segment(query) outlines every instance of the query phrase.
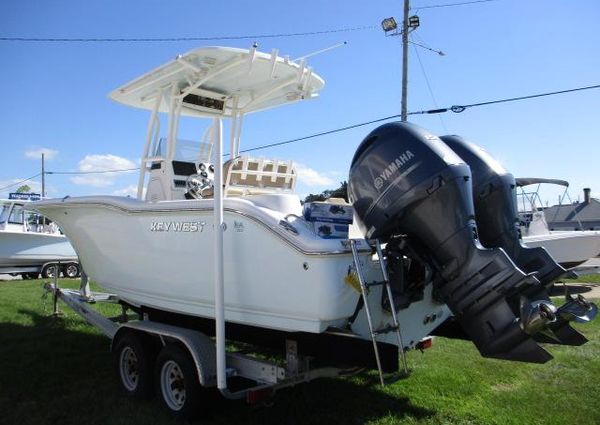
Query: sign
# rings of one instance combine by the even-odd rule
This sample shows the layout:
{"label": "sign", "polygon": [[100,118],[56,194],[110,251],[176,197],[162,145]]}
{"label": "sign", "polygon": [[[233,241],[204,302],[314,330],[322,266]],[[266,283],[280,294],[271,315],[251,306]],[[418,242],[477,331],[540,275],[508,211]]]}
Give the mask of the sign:
{"label": "sign", "polygon": [[27,200],[36,201],[41,200],[41,195],[38,193],[28,193],[12,192],[14,193],[9,193],[9,199],[12,200]]}

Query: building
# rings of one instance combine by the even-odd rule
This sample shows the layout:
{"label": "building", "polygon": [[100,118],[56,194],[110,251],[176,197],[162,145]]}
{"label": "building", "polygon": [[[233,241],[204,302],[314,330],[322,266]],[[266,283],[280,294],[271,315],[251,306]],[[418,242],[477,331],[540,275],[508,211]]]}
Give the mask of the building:
{"label": "building", "polygon": [[600,201],[591,197],[591,188],[584,188],[584,201],[570,204],[555,205],[544,210],[545,217],[550,230],[600,230]]}

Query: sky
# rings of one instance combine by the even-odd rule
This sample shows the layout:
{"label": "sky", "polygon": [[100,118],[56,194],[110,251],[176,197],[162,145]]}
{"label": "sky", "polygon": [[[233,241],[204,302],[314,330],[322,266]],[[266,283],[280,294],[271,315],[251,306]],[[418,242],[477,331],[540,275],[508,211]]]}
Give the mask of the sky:
{"label": "sky", "polygon": [[[66,172],[137,168],[144,141],[148,112],[119,105],[106,97],[110,91],[181,54],[201,46],[216,45],[249,48],[255,41],[262,52],[276,48],[293,59],[343,42],[347,45],[310,58],[309,64],[327,83],[317,99],[247,116],[242,137],[242,149],[291,139],[399,114],[401,93],[401,37],[386,37],[380,27],[381,19],[393,16],[401,22],[402,0],[382,0],[378,2],[307,0],[301,2],[263,1],[120,0],[60,1],[3,0],[0,4],[0,37],[51,38],[138,38],[248,36],[348,30],[311,35],[212,41],[68,43],[0,41],[0,75],[4,81],[0,106],[0,189],[39,173],[41,152],[45,152],[47,171]],[[600,30],[600,3],[596,0],[498,0],[458,6],[433,7],[467,0],[412,0],[411,13],[420,17],[421,26],[411,34],[413,41],[444,52],[444,57],[412,44],[409,53],[409,111],[468,104],[600,84]],[[485,148],[516,177],[546,177],[569,180],[571,199],[582,198],[582,187],[591,187],[593,196],[600,197],[599,89],[535,99],[468,109],[460,114],[414,115],[408,120],[438,135],[458,134]],[[253,155],[296,161],[300,174],[297,191],[303,195],[337,187],[348,175],[350,161],[358,145],[378,123],[289,145],[258,151]],[[134,195],[137,172],[112,174],[46,175],[48,197],[100,194]],[[563,189],[555,188],[541,194],[552,205]],[[38,191],[42,180],[38,177],[25,183]],[[18,186],[0,190],[1,198]],[[184,138],[198,138],[199,134],[179,134]]]}

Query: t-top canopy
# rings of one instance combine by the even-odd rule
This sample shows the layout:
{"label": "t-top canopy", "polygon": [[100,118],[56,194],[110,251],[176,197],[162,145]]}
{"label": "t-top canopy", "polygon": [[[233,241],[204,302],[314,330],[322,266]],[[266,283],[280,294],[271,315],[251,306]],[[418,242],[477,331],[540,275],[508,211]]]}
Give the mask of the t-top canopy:
{"label": "t-top canopy", "polygon": [[551,184],[558,185],[566,187],[569,187],[569,183],[564,180],[555,179],[539,178],[516,178],[516,183],[518,187],[522,187],[537,184]]}
{"label": "t-top canopy", "polygon": [[158,112],[169,112],[174,98],[182,100],[180,113],[186,115],[212,117],[221,115],[227,117],[238,113],[248,113],[318,96],[317,92],[324,86],[324,81],[307,66],[304,61],[296,63],[278,56],[276,49],[270,54],[259,52],[254,49],[241,49],[226,47],[204,47],[189,52],[145,74],[110,93],[110,98],[120,103],[138,108],[154,110],[157,97],[163,93]]}

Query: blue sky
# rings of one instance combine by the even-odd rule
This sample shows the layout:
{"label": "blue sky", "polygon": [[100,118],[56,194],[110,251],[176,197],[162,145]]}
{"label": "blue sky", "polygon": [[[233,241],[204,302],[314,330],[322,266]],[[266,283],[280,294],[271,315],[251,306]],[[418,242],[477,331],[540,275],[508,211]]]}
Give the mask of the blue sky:
{"label": "blue sky", "polygon": [[[306,32],[345,28],[368,27],[364,30],[297,37],[256,39],[261,51],[276,49],[295,58],[347,40],[347,46],[312,58],[309,63],[327,83],[319,99],[248,116],[243,136],[243,149],[398,114],[400,108],[401,50],[399,37],[385,37],[378,24],[385,17],[394,16],[401,21],[402,1],[347,1],[160,1],[156,0],[54,1],[3,0],[0,4],[0,37],[144,37],[225,36]],[[39,151],[46,150],[48,171],[71,171],[136,166],[142,149],[148,113],[114,103],[106,96],[111,90],[184,52],[206,44],[248,48],[255,39],[213,42],[97,43],[0,42],[2,89],[0,139],[2,145],[0,187],[39,173]],[[556,0],[505,0],[461,6],[417,10],[421,7],[458,2],[453,0],[412,0],[411,7],[420,18],[421,26],[414,34],[415,40],[446,52],[444,57],[422,49],[410,48],[409,111],[428,109],[600,84],[599,30],[600,3],[595,0],[560,1]],[[534,100],[468,109],[460,114],[416,116],[409,119],[436,134],[459,134],[484,147],[515,175],[560,178],[571,181],[571,196],[576,200],[583,187],[591,187],[594,196],[600,197],[598,89]],[[298,193],[320,192],[347,178],[349,163],[358,144],[376,124],[287,146],[260,151],[257,155],[294,160],[302,166]],[[116,175],[84,176],[47,176],[48,196],[130,193],[137,180],[136,172]],[[552,204],[560,189],[544,194]],[[423,67],[436,101],[429,93]],[[29,184],[38,188],[38,178]],[[196,134],[179,134],[188,139]]]}

